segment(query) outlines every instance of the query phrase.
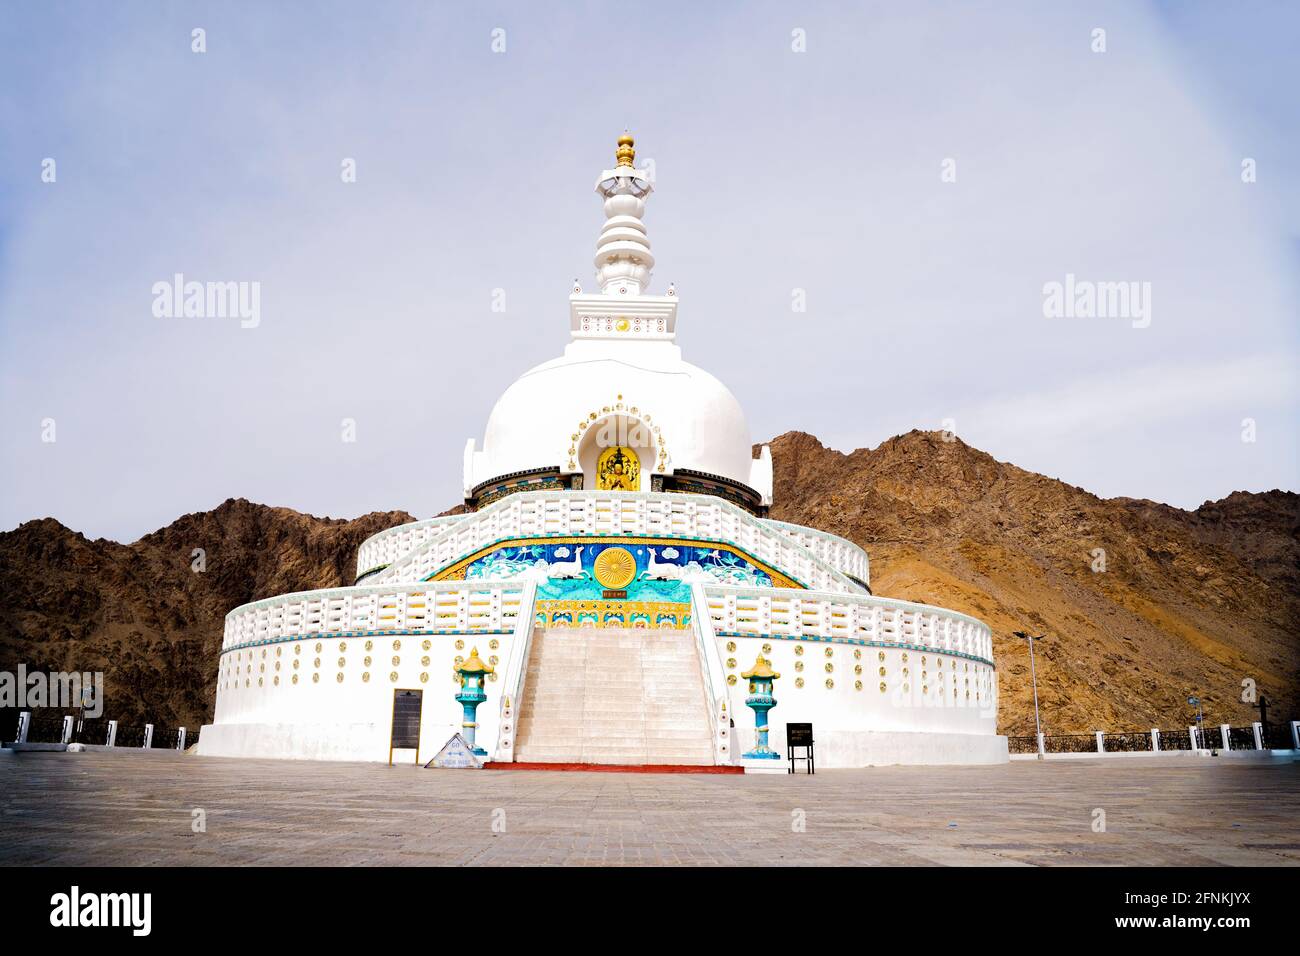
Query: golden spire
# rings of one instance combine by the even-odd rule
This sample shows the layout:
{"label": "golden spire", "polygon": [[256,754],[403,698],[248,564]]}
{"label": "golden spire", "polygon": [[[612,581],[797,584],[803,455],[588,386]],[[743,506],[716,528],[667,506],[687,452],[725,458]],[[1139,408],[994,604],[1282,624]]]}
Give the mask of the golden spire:
{"label": "golden spire", "polygon": [[618,147],[616,152],[617,166],[623,166],[632,167],[635,156],[634,139],[626,130],[623,135],[619,137],[617,141]]}

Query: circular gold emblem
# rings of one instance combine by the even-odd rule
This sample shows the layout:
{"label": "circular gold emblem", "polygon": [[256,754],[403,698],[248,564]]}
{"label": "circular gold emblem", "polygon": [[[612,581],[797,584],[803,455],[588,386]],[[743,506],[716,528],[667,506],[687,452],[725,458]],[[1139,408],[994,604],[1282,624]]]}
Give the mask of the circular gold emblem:
{"label": "circular gold emblem", "polygon": [[619,590],[624,588],[633,581],[636,575],[636,560],[627,549],[621,547],[605,548],[596,558],[593,569],[597,581],[606,589]]}

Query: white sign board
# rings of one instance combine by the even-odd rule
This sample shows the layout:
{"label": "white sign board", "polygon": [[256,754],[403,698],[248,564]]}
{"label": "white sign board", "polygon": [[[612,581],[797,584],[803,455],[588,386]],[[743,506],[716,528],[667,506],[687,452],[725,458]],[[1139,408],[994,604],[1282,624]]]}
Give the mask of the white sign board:
{"label": "white sign board", "polygon": [[464,768],[481,769],[483,765],[481,758],[473,752],[470,745],[461,734],[456,733],[446,742],[440,750],[425,766],[443,768]]}

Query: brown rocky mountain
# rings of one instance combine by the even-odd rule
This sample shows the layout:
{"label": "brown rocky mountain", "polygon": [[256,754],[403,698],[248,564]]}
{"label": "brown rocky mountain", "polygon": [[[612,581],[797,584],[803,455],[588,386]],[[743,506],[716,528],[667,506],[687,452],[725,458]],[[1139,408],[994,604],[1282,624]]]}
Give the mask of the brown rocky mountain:
{"label": "brown rocky mountain", "polygon": [[[777,481],[773,517],[812,525],[849,538],[869,549],[875,593],[960,609],[985,621],[993,629],[1001,695],[1000,725],[1004,733],[1034,732],[1028,649],[1011,633],[1019,629],[1048,636],[1036,646],[1040,701],[1046,733],[1189,726],[1188,695],[1202,697],[1208,722],[1241,725],[1259,716],[1243,698],[1243,680],[1251,680],[1270,703],[1270,721],[1296,717],[1300,692],[1300,495],[1291,492],[1237,493],[1189,512],[1148,501],[1099,498],[1077,487],[1009,465],[940,433],[915,431],[848,455],[826,448],[812,436],[798,432],[782,435],[771,444]],[[1096,549],[1104,551],[1105,571],[1093,571]]]}
{"label": "brown rocky mountain", "polygon": [[[0,536],[0,670],[12,670],[22,661],[30,671],[104,671],[107,715],[123,721],[149,719],[161,725],[194,727],[211,719],[214,701],[214,677],[226,613],[237,605],[279,593],[351,583],[355,575],[355,551],[360,542],[378,530],[415,519],[405,512],[373,513],[351,521],[322,518],[232,499],[212,511],[187,515],[128,546],[102,539],[92,541],[49,518],[28,522]],[[205,571],[193,570],[195,548],[204,549]]]}
{"label": "brown rocky mountain", "polygon": [[[1189,512],[1146,501],[1101,499],[1075,487],[1004,464],[960,442],[916,431],[845,456],[803,433],[787,433],[771,443],[776,470],[776,518],[818,526],[861,543],[871,554],[875,593],[939,604],[972,613],[993,627],[1002,699],[1000,723],[1004,733],[1033,732],[1027,651],[1010,633],[1019,628],[1049,634],[1038,656],[1040,700],[1047,732],[1187,726],[1186,696],[1198,692],[1211,722],[1248,723],[1256,712],[1241,699],[1243,679],[1253,679],[1270,701],[1273,720],[1296,715],[1300,692],[1300,538],[1300,495],[1291,492],[1237,493]],[[105,670],[110,717],[194,726],[209,719],[224,614],[241,603],[283,592],[351,583],[357,544],[382,528],[413,519],[404,512],[374,513],[349,521],[316,517],[232,499],[212,511],[188,515],[130,545],[87,538],[46,517],[0,535],[0,669]],[[191,569],[196,547],[206,552],[206,571]],[[1097,548],[1105,550],[1105,571],[1092,570]]]}

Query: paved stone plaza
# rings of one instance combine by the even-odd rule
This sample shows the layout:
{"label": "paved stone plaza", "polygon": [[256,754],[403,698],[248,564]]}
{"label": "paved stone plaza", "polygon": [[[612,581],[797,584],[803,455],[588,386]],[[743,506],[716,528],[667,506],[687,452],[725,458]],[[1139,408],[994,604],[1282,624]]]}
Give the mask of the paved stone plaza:
{"label": "paved stone plaza", "polygon": [[[1195,758],[1015,762],[997,767],[889,768],[825,771],[812,777],[434,770],[378,765],[251,760],[123,753],[0,755],[0,865],[294,864],[491,864],[617,865],[621,864],[1036,865],[1284,865],[1300,863],[1300,768],[1295,761]],[[207,833],[191,832],[193,809],[206,810]],[[1095,808],[1106,811],[1106,833],[1092,832]]]}

